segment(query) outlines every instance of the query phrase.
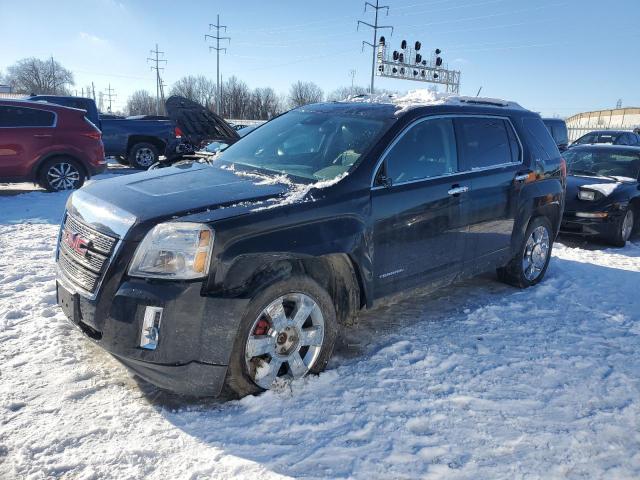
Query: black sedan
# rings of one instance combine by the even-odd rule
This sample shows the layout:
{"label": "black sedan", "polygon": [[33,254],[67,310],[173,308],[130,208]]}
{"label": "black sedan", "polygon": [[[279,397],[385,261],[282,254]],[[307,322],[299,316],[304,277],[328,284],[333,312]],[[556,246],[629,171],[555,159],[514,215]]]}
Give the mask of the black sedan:
{"label": "black sedan", "polygon": [[617,246],[624,246],[634,231],[640,217],[640,147],[636,147],[600,144],[577,146],[563,153],[568,167],[566,205],[561,227],[562,232],[602,238]]}

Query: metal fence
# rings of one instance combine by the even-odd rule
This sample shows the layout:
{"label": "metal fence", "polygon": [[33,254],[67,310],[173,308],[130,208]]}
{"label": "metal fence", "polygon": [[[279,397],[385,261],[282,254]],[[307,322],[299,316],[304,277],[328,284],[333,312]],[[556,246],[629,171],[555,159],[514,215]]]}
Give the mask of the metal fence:
{"label": "metal fence", "polygon": [[601,125],[583,126],[576,127],[570,126],[567,127],[568,131],[569,141],[572,142],[576,140],[586,134],[593,131],[598,130],[604,130],[602,131],[611,130],[619,130],[632,131],[637,128],[640,128],[640,125],[608,125],[605,127]]}

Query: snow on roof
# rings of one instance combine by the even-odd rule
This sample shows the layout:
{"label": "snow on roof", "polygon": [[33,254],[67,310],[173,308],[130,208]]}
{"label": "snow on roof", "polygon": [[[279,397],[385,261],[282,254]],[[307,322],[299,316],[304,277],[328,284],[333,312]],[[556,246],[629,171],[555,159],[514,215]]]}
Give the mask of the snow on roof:
{"label": "snow on roof", "polygon": [[455,95],[450,93],[442,93],[427,89],[418,89],[410,91],[404,95],[384,93],[376,94],[366,94],[351,96],[344,100],[346,102],[361,103],[374,103],[395,105],[397,109],[396,115],[399,115],[411,109],[425,106],[436,105],[457,105],[468,104],[506,107],[524,109],[518,103],[501,99],[484,97],[472,97]]}

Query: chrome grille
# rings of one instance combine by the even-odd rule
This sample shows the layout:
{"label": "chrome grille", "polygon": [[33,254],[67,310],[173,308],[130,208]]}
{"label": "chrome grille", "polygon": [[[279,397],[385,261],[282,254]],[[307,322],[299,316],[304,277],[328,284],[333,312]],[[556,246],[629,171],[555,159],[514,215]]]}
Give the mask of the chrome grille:
{"label": "chrome grille", "polygon": [[[57,264],[63,276],[74,284],[89,293],[94,293],[100,282],[115,248],[118,239],[99,232],[68,214],[63,223],[58,250]],[[80,251],[64,242],[65,234],[77,235],[87,242]]]}
{"label": "chrome grille", "polygon": [[79,221],[70,215],[67,214],[64,224],[64,229],[79,234],[84,238],[91,241],[93,249],[104,254],[110,255],[117,239],[101,233]]}

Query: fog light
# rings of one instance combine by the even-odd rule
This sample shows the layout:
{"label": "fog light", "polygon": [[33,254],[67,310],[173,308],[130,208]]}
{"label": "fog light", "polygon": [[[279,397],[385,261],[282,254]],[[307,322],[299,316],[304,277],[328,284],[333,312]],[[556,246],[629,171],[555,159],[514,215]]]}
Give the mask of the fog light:
{"label": "fog light", "polygon": [[604,218],[608,217],[608,213],[606,212],[576,212],[576,217],[585,218]]}
{"label": "fog light", "polygon": [[145,310],[141,331],[140,343],[139,346],[144,349],[155,350],[159,339],[159,330],[162,317],[163,308],[147,306]]}

